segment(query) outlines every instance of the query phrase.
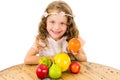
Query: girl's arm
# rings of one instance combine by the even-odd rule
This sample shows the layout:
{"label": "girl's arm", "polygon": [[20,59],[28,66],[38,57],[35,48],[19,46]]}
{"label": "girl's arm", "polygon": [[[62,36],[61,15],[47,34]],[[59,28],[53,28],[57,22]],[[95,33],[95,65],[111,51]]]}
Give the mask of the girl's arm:
{"label": "girl's arm", "polygon": [[24,59],[24,64],[38,64],[38,62],[41,57],[40,55],[39,57],[39,48],[37,47],[38,43],[38,40],[36,39],[32,46],[27,53]]}
{"label": "girl's arm", "polygon": [[83,49],[82,48],[76,53],[72,51],[71,51],[74,57],[79,61],[87,61],[87,57]]}
{"label": "girl's arm", "polygon": [[[31,48],[29,50],[26,55],[24,59],[24,64],[38,64],[39,59],[44,56],[39,56],[39,49],[35,46],[37,46],[36,43],[36,41]],[[55,56],[48,56],[52,61],[53,59],[53,57]]]}
{"label": "girl's arm", "polygon": [[79,61],[87,61],[87,57],[82,47],[84,46],[85,42],[81,37],[78,37],[78,41],[79,40],[81,44],[81,48],[80,49],[78,52],[70,51],[69,49],[69,51],[72,55],[73,57]]}
{"label": "girl's arm", "polygon": [[[30,48],[30,49],[25,57],[24,62],[24,64],[38,64],[38,62],[41,57],[42,57],[44,56],[39,56],[38,52],[35,52],[37,51],[33,48]],[[53,57],[55,56],[49,56],[50,59],[53,60]],[[38,55],[37,56],[37,54],[38,54]]]}
{"label": "girl's arm", "polygon": [[41,57],[36,55],[38,54],[34,48],[30,48],[30,49],[26,55],[24,60],[24,64],[38,64],[38,62],[40,58]]}

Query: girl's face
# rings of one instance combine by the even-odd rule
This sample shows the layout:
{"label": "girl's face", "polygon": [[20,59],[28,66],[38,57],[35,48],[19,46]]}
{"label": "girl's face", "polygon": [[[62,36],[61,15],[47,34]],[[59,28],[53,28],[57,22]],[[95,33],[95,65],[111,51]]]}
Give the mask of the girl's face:
{"label": "girl's face", "polygon": [[47,23],[46,21],[47,26],[47,30],[49,34],[54,40],[58,40],[63,36],[66,31],[67,27],[67,17],[58,15],[50,15],[47,19]]}

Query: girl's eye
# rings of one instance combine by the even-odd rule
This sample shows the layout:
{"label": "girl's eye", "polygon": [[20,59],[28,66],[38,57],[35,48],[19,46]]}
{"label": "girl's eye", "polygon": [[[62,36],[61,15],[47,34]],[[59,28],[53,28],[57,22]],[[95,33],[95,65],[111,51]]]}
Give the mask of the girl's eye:
{"label": "girl's eye", "polygon": [[55,23],[55,21],[50,21],[50,23]]}
{"label": "girl's eye", "polygon": [[66,25],[66,23],[62,22],[61,25]]}

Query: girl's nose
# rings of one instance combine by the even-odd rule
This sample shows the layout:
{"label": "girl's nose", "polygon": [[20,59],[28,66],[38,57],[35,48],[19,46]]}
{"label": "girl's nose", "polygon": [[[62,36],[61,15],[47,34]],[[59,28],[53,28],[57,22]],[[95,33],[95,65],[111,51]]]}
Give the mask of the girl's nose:
{"label": "girl's nose", "polygon": [[57,30],[60,29],[60,25],[58,24],[57,24],[53,27]]}

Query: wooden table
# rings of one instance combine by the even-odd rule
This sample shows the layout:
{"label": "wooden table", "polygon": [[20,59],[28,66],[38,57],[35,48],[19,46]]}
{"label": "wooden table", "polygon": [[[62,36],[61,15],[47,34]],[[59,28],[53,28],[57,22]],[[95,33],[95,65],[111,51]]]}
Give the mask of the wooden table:
{"label": "wooden table", "polygon": [[[68,71],[67,71],[63,73],[62,74],[61,78],[56,80],[120,80],[120,70],[115,69],[111,67],[95,63],[89,62],[80,62],[81,66],[81,71],[77,74],[73,74]],[[12,66],[8,68],[1,71],[0,72],[0,80],[39,80],[36,75],[35,72],[36,65],[31,65],[17,64],[19,65]]]}

